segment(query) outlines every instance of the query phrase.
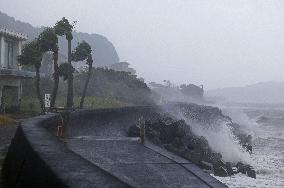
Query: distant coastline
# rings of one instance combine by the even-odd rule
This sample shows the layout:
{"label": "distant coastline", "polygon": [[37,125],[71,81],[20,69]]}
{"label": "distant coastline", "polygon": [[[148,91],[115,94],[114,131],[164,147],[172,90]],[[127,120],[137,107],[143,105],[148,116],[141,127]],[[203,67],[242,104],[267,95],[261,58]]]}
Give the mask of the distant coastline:
{"label": "distant coastline", "polygon": [[213,101],[217,101],[219,103],[235,103],[260,104],[271,105],[273,106],[278,105],[283,106],[284,104],[284,99],[283,95],[284,91],[284,81],[272,81],[268,82],[263,82],[251,85],[249,85],[241,87],[232,87],[216,89],[212,90],[208,90],[205,92],[205,96],[209,99]]}

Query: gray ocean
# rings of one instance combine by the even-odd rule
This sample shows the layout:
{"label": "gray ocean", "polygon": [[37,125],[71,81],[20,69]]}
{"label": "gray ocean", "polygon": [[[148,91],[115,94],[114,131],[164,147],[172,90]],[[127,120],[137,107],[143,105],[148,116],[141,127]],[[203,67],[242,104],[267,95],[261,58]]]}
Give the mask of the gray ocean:
{"label": "gray ocean", "polygon": [[230,116],[235,122],[240,124],[245,131],[253,136],[253,154],[246,159],[255,169],[258,177],[255,179],[250,178],[243,174],[237,174],[231,177],[216,177],[216,178],[230,187],[235,188],[248,188],[252,187],[263,188],[284,188],[284,105],[258,104],[239,104],[237,105],[230,105],[219,107],[222,108],[223,113]]}

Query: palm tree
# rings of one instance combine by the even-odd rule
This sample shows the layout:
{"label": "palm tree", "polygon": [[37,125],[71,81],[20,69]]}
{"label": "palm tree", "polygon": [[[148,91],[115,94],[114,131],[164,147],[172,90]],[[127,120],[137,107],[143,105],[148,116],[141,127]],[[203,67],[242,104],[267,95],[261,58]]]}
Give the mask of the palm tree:
{"label": "palm tree", "polygon": [[81,41],[83,42],[79,43],[75,50],[73,51],[72,56],[72,60],[76,62],[81,61],[87,60],[86,61],[87,66],[88,64],[88,72],[86,81],[84,86],[83,91],[80,102],[80,108],[83,108],[85,96],[86,96],[86,93],[89,82],[91,76],[92,68],[93,61],[91,52],[92,52],[91,46],[85,41]]}
{"label": "palm tree", "polygon": [[41,92],[40,87],[40,70],[42,58],[42,54],[43,55],[40,49],[37,39],[25,44],[21,52],[22,52],[21,55],[17,56],[18,61],[20,65],[29,66],[34,66],[36,71],[36,78],[35,83],[37,94],[38,100],[39,100],[42,112],[45,112],[45,108]]}
{"label": "palm tree", "polygon": [[58,71],[60,77],[64,77],[63,78],[64,81],[68,80],[69,74],[70,71],[72,74],[75,72],[75,68],[72,66],[70,66],[70,64],[66,62],[61,64],[60,65]]}
{"label": "palm tree", "polygon": [[54,83],[51,97],[51,101],[50,105],[51,109],[54,108],[57,95],[58,88],[59,82],[58,63],[58,38],[53,28],[45,28],[41,34],[39,36],[38,41],[40,48],[40,50],[44,53],[50,51],[54,52],[53,53],[53,57],[54,63],[53,62],[54,68],[54,74],[53,72]]}
{"label": "palm tree", "polygon": [[[54,27],[56,35],[63,36],[65,35],[66,39],[68,42],[68,62],[72,67],[71,60],[71,42],[73,38],[72,33],[74,26],[70,24],[68,20],[64,17],[61,20],[56,23]],[[71,71],[71,67],[70,69],[68,69],[68,84],[67,103],[67,108],[72,108],[73,106],[73,75]]]}

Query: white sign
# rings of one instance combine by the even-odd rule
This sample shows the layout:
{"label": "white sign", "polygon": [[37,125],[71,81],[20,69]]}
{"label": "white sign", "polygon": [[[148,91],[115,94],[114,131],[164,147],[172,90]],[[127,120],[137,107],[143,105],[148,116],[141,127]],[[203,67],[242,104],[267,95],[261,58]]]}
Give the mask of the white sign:
{"label": "white sign", "polygon": [[50,104],[51,100],[50,94],[45,94],[45,106],[46,108],[50,108]]}

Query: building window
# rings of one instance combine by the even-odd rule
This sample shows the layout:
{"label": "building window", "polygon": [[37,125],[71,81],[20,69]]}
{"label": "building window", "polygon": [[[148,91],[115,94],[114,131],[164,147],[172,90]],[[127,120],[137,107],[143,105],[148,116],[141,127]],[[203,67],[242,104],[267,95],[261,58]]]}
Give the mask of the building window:
{"label": "building window", "polygon": [[8,69],[9,68],[13,68],[13,56],[14,58],[13,49],[14,45],[13,42],[9,41],[5,41],[5,61]]}

